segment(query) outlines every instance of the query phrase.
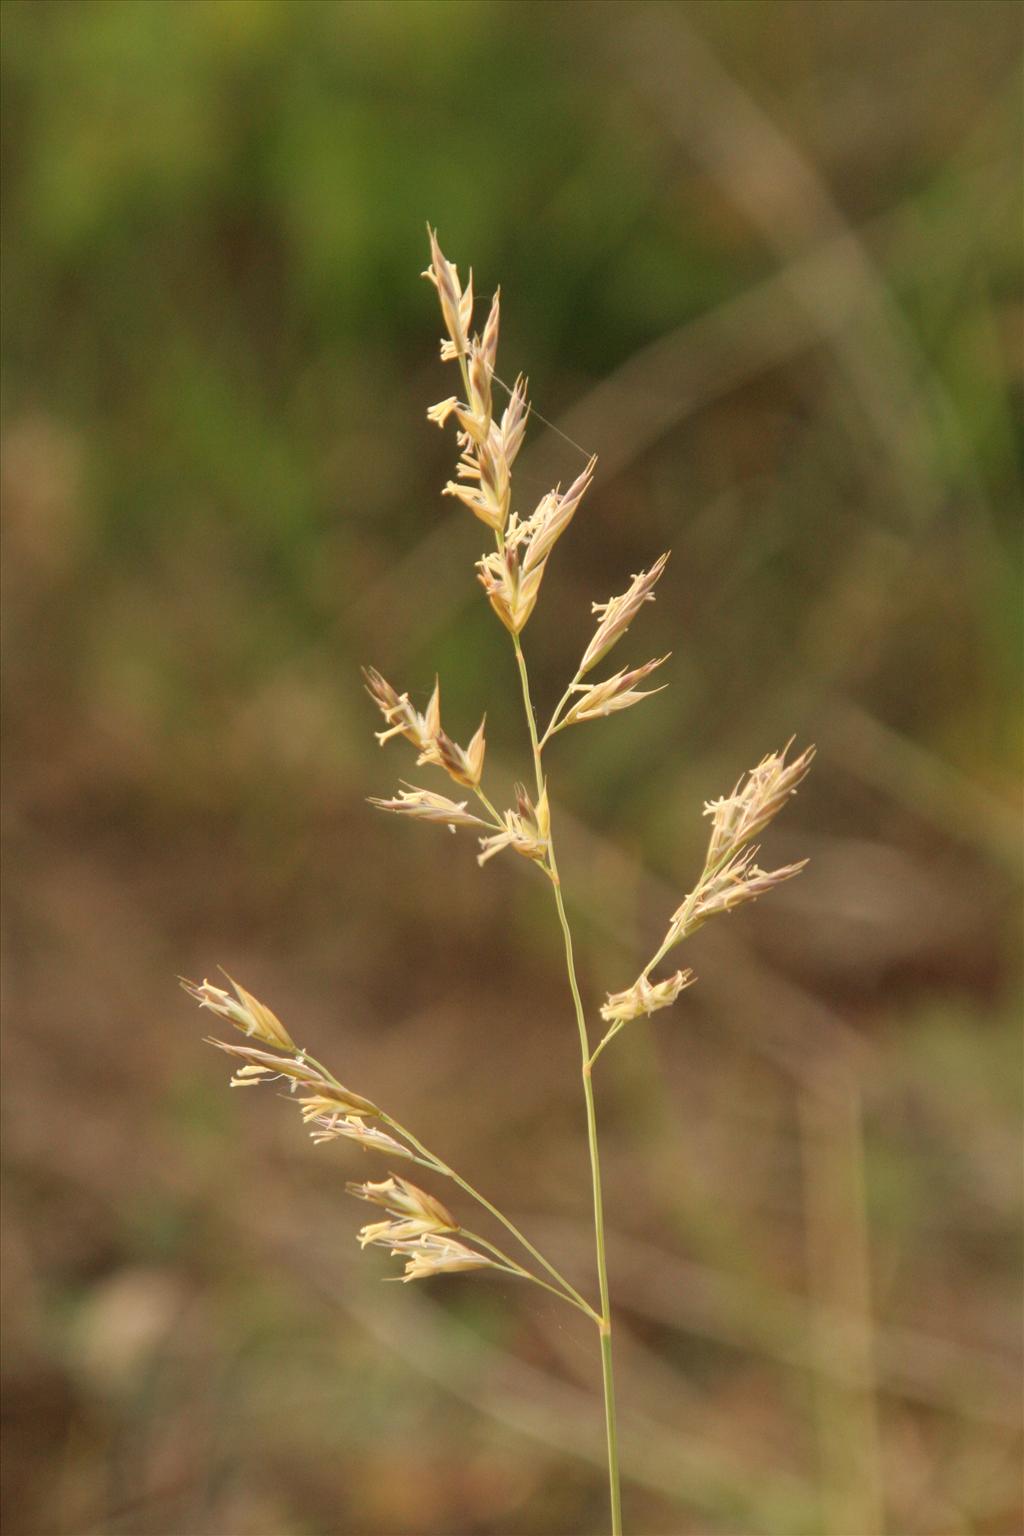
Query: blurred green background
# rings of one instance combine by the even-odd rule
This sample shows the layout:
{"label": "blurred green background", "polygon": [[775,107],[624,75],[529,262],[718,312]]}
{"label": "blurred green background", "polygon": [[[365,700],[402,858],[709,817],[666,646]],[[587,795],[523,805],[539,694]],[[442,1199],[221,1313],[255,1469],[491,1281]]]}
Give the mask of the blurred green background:
{"label": "blurred green background", "polygon": [[[502,377],[528,372],[537,410],[601,459],[597,487],[554,557],[526,642],[542,712],[559,694],[590,631],[589,608],[669,546],[673,562],[621,659],[673,652],[669,690],[634,712],[562,736],[549,764],[589,1007],[631,980],[699,866],[703,804],[791,734],[820,746],[813,777],[766,841],[774,862],[811,855],[804,877],[692,942],[700,986],[609,1050],[600,1079],[629,1529],[637,1536],[1012,1536],[1020,1511],[1019,836],[1020,7],[1001,3],[320,3],[316,0],[9,0],[3,5],[6,1011],[5,1514],[7,1536],[594,1536],[604,1528],[603,1450],[594,1339],[556,1304],[482,1278],[382,1286],[387,1258],[358,1252],[344,1178],[384,1176],[353,1147],[313,1148],[272,1096],[233,1095],[174,976],[231,970],[347,1082],[384,1103],[512,1213],[589,1289],[592,1263],[577,1048],[548,900],[533,872],[509,857],[477,870],[471,840],[378,817],[364,803],[411,772],[401,743],[379,753],[357,666],[372,662],[421,703],[440,671],[448,730],[465,741],[486,707],[495,795],[527,766],[509,649],[472,576],[484,530],[440,492],[453,450],[423,412],[454,386],[437,359],[438,312],[425,283],[427,218],[483,295],[503,285]],[[581,467],[579,451],[536,421],[516,474],[521,508]]]}

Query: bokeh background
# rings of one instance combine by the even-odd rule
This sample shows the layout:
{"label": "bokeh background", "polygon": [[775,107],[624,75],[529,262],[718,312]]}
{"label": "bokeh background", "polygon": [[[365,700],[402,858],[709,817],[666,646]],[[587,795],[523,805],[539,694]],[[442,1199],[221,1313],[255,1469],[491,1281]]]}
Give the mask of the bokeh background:
{"label": "bokeh background", "polygon": [[472,577],[483,529],[440,493],[453,447],[423,415],[453,385],[437,359],[438,313],[422,270],[428,217],[482,294],[504,287],[503,377],[528,371],[538,420],[516,473],[523,507],[598,450],[599,483],[553,560],[526,642],[542,708],[556,699],[590,631],[589,607],[670,546],[669,573],[620,654],[634,663],[671,648],[670,690],[627,715],[566,734],[551,752],[563,868],[590,1008],[633,977],[699,866],[703,803],[793,734],[820,747],[814,775],[769,836],[766,856],[812,859],[803,878],[692,941],[699,987],[608,1051],[600,1076],[629,1529],[641,1536],[1008,1536],[1020,1530],[1019,819],[1020,7],[1002,3],[320,3],[316,0],[10,0],[3,6],[6,985],[5,1529],[9,1536],[596,1536],[605,1526],[602,1429],[591,1330],[554,1301],[483,1279],[386,1286],[387,1256],[358,1253],[345,1178],[383,1176],[356,1148],[313,1148],[276,1098],[233,1093],[174,977],[231,970],[348,1082],[384,1103],[507,1208],[589,1289],[588,1189],[575,1038],[549,900],[530,868],[510,856],[477,870],[471,839],[379,817],[364,802],[411,772],[402,743],[379,752],[357,666],[372,662],[421,702],[440,671],[449,730],[464,740],[487,708],[493,793],[503,797],[527,763],[509,650]]}

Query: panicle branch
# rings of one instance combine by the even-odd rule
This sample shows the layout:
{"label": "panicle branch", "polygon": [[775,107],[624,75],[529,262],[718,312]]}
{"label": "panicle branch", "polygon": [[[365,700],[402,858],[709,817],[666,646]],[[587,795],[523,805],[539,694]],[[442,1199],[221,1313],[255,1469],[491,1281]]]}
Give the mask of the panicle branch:
{"label": "panicle branch", "polygon": [[727,912],[748,901],[754,900],[802,871],[808,859],[770,871],[763,871],[754,861],[759,849],[754,845],[737,854],[718,870],[704,875],[693,892],[688,896],[673,915],[670,931],[670,945],[674,945],[698,930],[710,917]]}
{"label": "panicle branch", "polygon": [[807,775],[816,750],[810,746],[789,764],[785,760],[790,744],[780,753],[767,755],[735,788],[731,795],[706,803],[704,814],[711,817],[712,826],[705,863],[697,884],[674,912],[662,944],[631,988],[609,996],[600,1013],[611,1026],[592,1060],[628,1020],[654,1010],[647,1003],[655,998],[653,1007],[665,1007],[696,979],[691,971],[679,972],[665,982],[651,984],[650,974],[669,951],[696,931],[710,918],[754,900],[803,871],[807,860],[766,871],[755,862],[759,849],[750,841],[773,820]]}
{"label": "panicle branch", "polygon": [[387,1210],[388,1220],[365,1225],[357,1237],[362,1247],[377,1243],[406,1258],[405,1280],[477,1268],[496,1268],[546,1288],[589,1315],[595,1315],[577,1291],[496,1207],[375,1103],[341,1084],[321,1063],[297,1047],[274,1013],[234,981],[235,997],[209,984],[181,983],[196,1001],[257,1036],[272,1050],[210,1038],[208,1042],[241,1062],[231,1079],[231,1086],[246,1087],[284,1081],[291,1091],[306,1090],[294,1100],[315,1144],[349,1140],[365,1149],[412,1161],[439,1175],[450,1179],[504,1225],[535,1260],[547,1270],[554,1285],[515,1262],[486,1239],[466,1234],[498,1257],[499,1261],[447,1235],[463,1229],[445,1205],[409,1180],[393,1174],[386,1181],[347,1185],[350,1192]]}
{"label": "panicle branch", "polygon": [[522,442],[529,410],[524,379],[519,375],[499,423],[494,419],[493,390],[500,323],[500,292],[495,293],[482,337],[468,334],[471,321],[455,268],[441,252],[435,232],[430,230],[432,264],[426,274],[437,289],[448,338],[442,345],[443,358],[460,360],[467,399],[450,396],[428,409],[428,419],[443,427],[452,415],[458,424],[459,457],[455,480],[448,481],[443,493],[457,498],[495,533],[496,549],[483,555],[477,565],[478,576],[495,613],[510,632],[519,635],[534,609],[549,555],[572,518],[593,478],[595,462],[593,458],[568,489],[548,492],[527,518],[511,510],[511,471]]}

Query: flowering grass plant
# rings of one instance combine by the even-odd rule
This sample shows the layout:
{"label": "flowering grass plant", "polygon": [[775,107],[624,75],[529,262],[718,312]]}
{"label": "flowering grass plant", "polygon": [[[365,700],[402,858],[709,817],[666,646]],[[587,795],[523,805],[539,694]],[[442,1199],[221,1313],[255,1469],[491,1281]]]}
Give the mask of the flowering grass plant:
{"label": "flowering grass plant", "polygon": [[[233,1087],[286,1080],[315,1143],[352,1141],[403,1166],[379,1182],[349,1183],[349,1192],[382,1212],[357,1233],[360,1246],[382,1246],[404,1262],[403,1281],[491,1268],[544,1288],[584,1314],[595,1326],[601,1357],[607,1448],[611,1531],[619,1536],[622,1524],[612,1353],[613,1319],[607,1269],[594,1070],[604,1050],[634,1021],[672,1005],[696,979],[689,968],[658,976],[664,958],[711,918],[757,898],[801,871],[803,862],[765,871],[758,863],[758,838],[807,775],[813,748],[787,761],[789,748],[766,757],[726,795],[703,806],[711,827],[704,864],[691,890],[671,915],[664,938],[630,986],[608,996],[590,1024],[584,1006],[558,868],[545,753],[553,737],[566,730],[636,705],[661,689],[640,687],[667,659],[664,655],[593,680],[592,676],[653,598],[669,557],[663,552],[618,595],[593,605],[595,629],[544,730],[539,729],[521,637],[540,597],[549,559],[591,486],[596,461],[592,459],[566,489],[551,489],[525,517],[513,505],[512,473],[530,414],[525,379],[517,378],[499,415],[494,399],[501,296],[495,292],[481,333],[475,330],[472,273],[465,285],[429,230],[431,261],[425,274],[437,292],[443,321],[442,361],[457,364],[462,391],[429,408],[428,418],[442,428],[454,420],[458,453],[455,476],[443,489],[485,525],[492,541],[477,563],[477,576],[492,609],[510,636],[529,740],[530,786],[517,784],[505,809],[496,790],[485,788],[485,722],[463,747],[442,728],[439,682],[422,713],[375,669],[365,671],[366,689],[383,716],[380,743],[403,737],[416,750],[415,767],[441,771],[455,785],[457,798],[408,781],[392,796],[371,801],[383,811],[470,832],[476,837],[480,866],[508,850],[532,862],[548,885],[563,939],[567,979],[580,1046],[580,1081],[586,1115],[595,1247],[596,1295],[588,1300],[497,1206],[383,1108],[342,1084],[328,1068],[300,1048],[274,1013],[229,977],[230,990],[210,983],[183,983],[199,1005],[242,1031],[247,1042],[210,1041],[234,1058]],[[469,1228],[439,1200],[405,1175],[410,1163],[454,1185],[505,1229],[504,1248]]]}

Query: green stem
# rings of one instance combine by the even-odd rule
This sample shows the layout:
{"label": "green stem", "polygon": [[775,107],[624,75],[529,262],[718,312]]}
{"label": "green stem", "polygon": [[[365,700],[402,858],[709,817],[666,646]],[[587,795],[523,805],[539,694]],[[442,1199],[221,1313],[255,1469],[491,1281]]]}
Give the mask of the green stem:
{"label": "green stem", "polygon": [[[611,1310],[607,1268],[602,1189],[595,1103],[591,1073],[590,1051],[583,1006],[576,973],[572,937],[562,896],[553,841],[549,831],[548,860],[558,917],[563,936],[568,977],[580,1040],[582,1081],[585,1100],[593,1198],[595,1243],[601,1310],[601,1316],[597,1321],[600,1337],[608,1465],[612,1536],[622,1536],[621,1502],[611,1336]],[[526,664],[518,634],[513,639],[533,754],[538,797],[543,794],[544,784],[540,747]]]}
{"label": "green stem", "polygon": [[619,1023],[612,1026],[601,1040],[590,1056],[589,1063],[591,1070],[602,1052],[611,1041],[621,1030],[623,1025]]}

